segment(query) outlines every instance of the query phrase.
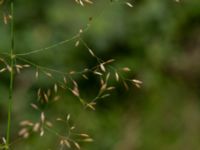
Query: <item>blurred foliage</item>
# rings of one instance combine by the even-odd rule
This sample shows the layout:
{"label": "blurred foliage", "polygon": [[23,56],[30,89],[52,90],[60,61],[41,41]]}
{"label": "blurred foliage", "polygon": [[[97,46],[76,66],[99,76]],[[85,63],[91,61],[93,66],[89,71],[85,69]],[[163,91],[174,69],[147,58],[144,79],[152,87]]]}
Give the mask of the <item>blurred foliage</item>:
{"label": "blurred foliage", "polygon": [[[200,149],[200,101],[199,103],[200,95],[199,91],[200,85],[200,0],[182,0],[178,3],[172,0],[163,1],[159,0],[142,0],[133,2],[134,7],[130,8],[122,3],[105,1],[96,1],[93,5],[89,5],[82,7],[69,0],[28,0],[18,0],[16,3],[16,52],[20,53],[48,46],[61,40],[72,37],[81,28],[85,28],[89,22],[91,24],[89,29],[84,35],[84,40],[94,49],[98,56],[106,60],[111,58],[116,59],[115,66],[120,67],[129,66],[133,71],[129,77],[136,77],[144,82],[142,89],[132,88],[128,91],[124,90],[122,85],[116,84],[117,90],[109,97],[99,103],[95,112],[84,110],[79,102],[70,93],[62,93],[62,101],[48,107],[48,112],[49,119],[54,118],[59,115],[64,116],[69,112],[72,116],[73,120],[77,126],[77,130],[89,132],[95,140],[92,144],[83,144],[83,149],[90,150],[176,150],[180,149],[191,150],[196,150]],[[96,62],[89,54],[87,50],[82,46],[74,47],[75,41],[62,45],[50,51],[46,51],[32,55],[27,58],[42,65],[61,70],[79,70],[87,66],[94,66]],[[12,125],[13,139],[17,138],[17,133],[19,129],[18,123],[22,120],[29,118],[36,119],[38,114],[30,108],[30,103],[36,101],[35,96],[37,87],[48,87],[51,83],[46,80],[35,81],[34,76],[34,70],[30,69],[15,77],[15,98]],[[13,145],[13,149],[20,150],[37,150],[58,149],[59,143],[51,133],[47,133],[44,137],[39,137],[35,134],[26,140],[20,141]],[[9,80],[6,74],[0,74],[0,135],[4,136],[6,121],[6,113],[8,86]],[[0,50],[3,51],[9,50],[9,27],[4,25],[2,20],[0,23]],[[89,84],[80,78],[79,83],[85,96],[95,94],[95,80],[91,79]],[[62,128],[57,125],[58,129],[62,131]]]}

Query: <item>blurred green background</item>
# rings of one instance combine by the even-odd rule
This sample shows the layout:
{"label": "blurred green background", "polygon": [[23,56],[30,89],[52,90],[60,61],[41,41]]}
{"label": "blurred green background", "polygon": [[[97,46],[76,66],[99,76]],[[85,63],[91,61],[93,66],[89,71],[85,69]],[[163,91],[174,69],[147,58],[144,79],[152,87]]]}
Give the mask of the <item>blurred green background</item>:
{"label": "blurred green background", "polygon": [[[44,110],[50,120],[54,121],[57,116],[63,117],[70,113],[73,121],[76,126],[78,131],[90,134],[94,139],[94,143],[81,143],[82,150],[200,150],[200,52],[200,0],[181,0],[180,4],[172,0],[138,0],[133,2],[134,7],[130,8],[121,1],[110,3],[110,1],[95,1],[94,5],[79,6],[74,1],[64,0],[17,0],[15,3],[15,25],[16,53],[21,53],[48,46],[64,39],[70,38],[78,32],[80,28],[86,27],[88,23],[92,23],[89,29],[82,37],[100,58],[105,60],[112,59],[117,60],[114,63],[115,67],[122,67],[127,66],[131,68],[132,72],[128,74],[128,78],[136,78],[143,81],[143,86],[139,89],[132,86],[127,92],[124,88],[123,85],[115,82],[113,83],[117,88],[109,98],[99,101],[96,111],[84,110],[80,103],[73,95],[66,91],[58,93],[63,96],[59,102],[47,106]],[[41,78],[37,81],[34,79],[35,69],[26,69],[22,74],[16,75],[15,80],[14,102],[12,126],[12,136],[13,140],[17,138],[19,129],[19,121],[27,119],[36,120],[40,114],[35,111],[30,107],[30,103],[36,102],[36,92],[39,87],[46,88],[52,86],[52,82],[45,78]],[[85,67],[97,65],[97,63],[83,46],[75,47],[75,40],[68,43],[50,50],[28,56],[26,58],[38,64],[63,71],[76,70],[80,70]],[[57,138],[50,133],[46,133],[44,137],[41,137],[36,134],[27,139],[14,143],[13,149],[18,150],[49,150],[59,149],[59,142]],[[5,136],[9,78],[7,73],[0,73],[0,133],[1,137]],[[0,51],[4,52],[9,50],[10,37],[9,26],[0,21]],[[96,80],[94,79],[87,81],[81,77],[77,77],[82,92],[85,97],[89,97],[96,94]],[[1,7],[1,18],[3,18],[3,13],[6,8]],[[63,128],[58,126],[58,131]],[[93,18],[91,22],[88,19]]]}

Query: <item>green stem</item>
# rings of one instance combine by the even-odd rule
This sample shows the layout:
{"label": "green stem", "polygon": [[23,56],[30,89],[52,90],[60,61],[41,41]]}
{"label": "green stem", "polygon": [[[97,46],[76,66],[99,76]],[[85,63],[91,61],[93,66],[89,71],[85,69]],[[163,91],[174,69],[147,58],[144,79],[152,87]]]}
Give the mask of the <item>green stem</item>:
{"label": "green stem", "polygon": [[7,120],[8,118],[7,125],[6,138],[6,142],[7,148],[5,149],[9,150],[10,148],[9,149],[10,137],[11,121],[12,106],[13,104],[13,88],[14,72],[14,52],[13,54],[14,50],[14,5],[13,0],[11,0],[10,6],[12,19],[11,20],[11,41],[10,58],[10,78],[9,95],[8,109],[8,113]]}

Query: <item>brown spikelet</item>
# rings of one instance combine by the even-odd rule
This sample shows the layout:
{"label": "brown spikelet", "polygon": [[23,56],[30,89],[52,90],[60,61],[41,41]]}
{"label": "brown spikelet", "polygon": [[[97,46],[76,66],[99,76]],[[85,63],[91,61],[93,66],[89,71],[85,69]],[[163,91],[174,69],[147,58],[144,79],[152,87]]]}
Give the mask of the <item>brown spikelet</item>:
{"label": "brown spikelet", "polygon": [[31,66],[28,64],[24,64],[23,67],[28,68]]}
{"label": "brown spikelet", "polygon": [[33,126],[34,125],[31,121],[27,120],[22,121],[20,122],[20,126]]}
{"label": "brown spikelet", "polygon": [[6,68],[2,68],[1,70],[0,68],[0,73],[2,73],[6,71],[8,69]]}
{"label": "brown spikelet", "polygon": [[67,81],[66,77],[63,77],[63,80],[66,85]]}
{"label": "brown spikelet", "polygon": [[22,69],[24,67],[22,66],[17,64],[16,66],[15,64],[16,68]]}
{"label": "brown spikelet", "polygon": [[75,147],[80,150],[80,145],[76,142],[74,142]]}
{"label": "brown spikelet", "polygon": [[37,95],[39,101],[41,97],[41,88],[39,88],[37,92]]}
{"label": "brown spikelet", "polygon": [[77,42],[76,40],[75,47],[78,47],[80,43],[79,39]]}
{"label": "brown spikelet", "polygon": [[53,98],[54,101],[58,101],[60,98],[60,96],[56,96]]}
{"label": "brown spikelet", "polygon": [[48,89],[47,92],[47,96],[50,97],[51,95],[51,89]]}
{"label": "brown spikelet", "polygon": [[101,96],[102,99],[110,96],[110,94],[105,94]]}
{"label": "brown spikelet", "polygon": [[137,84],[142,84],[143,82],[139,80],[135,79],[134,79],[131,81]]}
{"label": "brown spikelet", "polygon": [[44,72],[46,76],[47,75],[48,77],[52,77],[52,74],[48,72]]}
{"label": "brown spikelet", "polygon": [[91,138],[87,138],[82,141],[84,142],[91,142],[95,141]]}
{"label": "brown spikelet", "polygon": [[79,29],[79,32],[80,34],[83,33],[83,29]]}
{"label": "brown spikelet", "polygon": [[2,137],[2,140],[5,145],[7,143],[5,137]]}
{"label": "brown spikelet", "polygon": [[44,112],[41,112],[40,118],[42,123],[44,123],[45,119],[45,117]]}
{"label": "brown spikelet", "polygon": [[80,96],[79,91],[77,86],[73,86],[75,87],[71,90],[74,95],[78,97]]}
{"label": "brown spikelet", "polygon": [[106,89],[106,90],[110,91],[115,89],[115,87],[113,86],[111,86]]}
{"label": "brown spikelet", "polygon": [[93,4],[94,3],[90,0],[85,0],[83,1],[89,4]]}
{"label": "brown spikelet", "polygon": [[71,145],[69,141],[65,139],[64,141],[63,139],[64,144],[69,148],[71,148]]}
{"label": "brown spikelet", "polygon": [[102,64],[101,62],[100,67],[103,72],[106,72],[106,70],[103,63]]}
{"label": "brown spikelet", "polygon": [[76,129],[75,128],[75,126],[73,126],[69,129],[72,130]]}
{"label": "brown spikelet", "polygon": [[48,127],[52,127],[53,125],[51,122],[47,121],[45,123]]}
{"label": "brown spikelet", "polygon": [[31,104],[30,103],[31,107],[37,110],[39,109],[37,105],[32,103]]}
{"label": "brown spikelet", "polygon": [[3,15],[4,24],[7,25],[8,23],[8,18],[6,14]]}
{"label": "brown spikelet", "polygon": [[123,80],[123,84],[126,90],[129,90],[129,88],[128,84],[124,81]]}
{"label": "brown spikelet", "polygon": [[61,118],[56,118],[56,121],[63,121],[63,119]]}
{"label": "brown spikelet", "polygon": [[64,145],[64,140],[61,139],[60,141],[60,145]]}
{"label": "brown spikelet", "polygon": [[84,74],[82,74],[82,77],[86,79],[87,81],[88,79],[88,77]]}
{"label": "brown spikelet", "polygon": [[11,72],[12,70],[12,68],[8,65],[6,65],[8,71]]}
{"label": "brown spikelet", "polygon": [[49,100],[48,95],[44,92],[43,94],[45,102],[48,103]]}
{"label": "brown spikelet", "polygon": [[38,79],[39,73],[37,68],[35,75],[35,78]]}
{"label": "brown spikelet", "polygon": [[115,59],[111,59],[107,61],[105,62],[107,63],[111,63],[115,61]]}
{"label": "brown spikelet", "polygon": [[97,71],[92,72],[97,75],[102,76],[103,74]]}
{"label": "brown spikelet", "polygon": [[86,107],[88,107],[93,110],[95,111],[95,107],[93,106],[96,104],[90,103],[86,105],[88,106]]}
{"label": "brown spikelet", "polygon": [[18,134],[18,135],[23,137],[26,138],[27,138],[29,134],[28,133],[28,129],[26,128],[24,128],[20,130]]}
{"label": "brown spikelet", "polygon": [[76,73],[77,72],[73,70],[68,73],[71,75],[72,75]]}
{"label": "brown spikelet", "polygon": [[16,70],[19,75],[20,73],[20,68],[17,68],[16,66]]}
{"label": "brown spikelet", "polygon": [[88,138],[90,136],[87,134],[80,134],[80,136]]}
{"label": "brown spikelet", "polygon": [[40,128],[40,136],[43,136],[44,134],[44,129],[42,128]]}
{"label": "brown spikelet", "polygon": [[116,81],[119,81],[119,75],[116,71],[115,74]]}
{"label": "brown spikelet", "polygon": [[90,49],[88,49],[89,52],[94,58],[95,56],[94,52]]}
{"label": "brown spikelet", "polygon": [[82,0],[79,0],[79,3],[83,6],[84,6],[84,2],[83,4]]}
{"label": "brown spikelet", "polygon": [[67,116],[67,121],[69,121],[71,116],[69,113]]}
{"label": "brown spikelet", "polygon": [[104,80],[102,79],[100,79],[100,83],[102,87],[103,84],[105,84]]}
{"label": "brown spikelet", "polygon": [[130,68],[126,67],[122,68],[122,70],[126,72],[130,72],[132,70]]}
{"label": "brown spikelet", "polygon": [[108,81],[110,77],[110,73],[109,72],[106,76],[106,83]]}
{"label": "brown spikelet", "polygon": [[35,132],[38,132],[40,127],[40,123],[36,123],[33,128],[34,133]]}
{"label": "brown spikelet", "polygon": [[134,6],[129,2],[125,2],[126,5],[132,8]]}
{"label": "brown spikelet", "polygon": [[107,86],[106,82],[105,84],[102,85],[100,89],[100,93],[101,93],[106,90]]}

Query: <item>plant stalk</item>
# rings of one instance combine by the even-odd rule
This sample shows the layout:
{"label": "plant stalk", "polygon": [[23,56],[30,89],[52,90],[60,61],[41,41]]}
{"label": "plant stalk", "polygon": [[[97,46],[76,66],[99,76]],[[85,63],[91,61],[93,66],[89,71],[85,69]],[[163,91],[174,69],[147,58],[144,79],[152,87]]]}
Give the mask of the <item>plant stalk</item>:
{"label": "plant stalk", "polygon": [[7,123],[6,140],[6,148],[7,150],[11,149],[9,147],[10,142],[11,126],[11,117],[13,101],[13,89],[14,73],[14,56],[15,58],[14,53],[14,4],[13,0],[11,0],[10,4],[11,14],[11,26],[10,24],[11,32],[11,41],[10,45],[11,43],[10,56],[10,78],[9,93],[8,110]]}

